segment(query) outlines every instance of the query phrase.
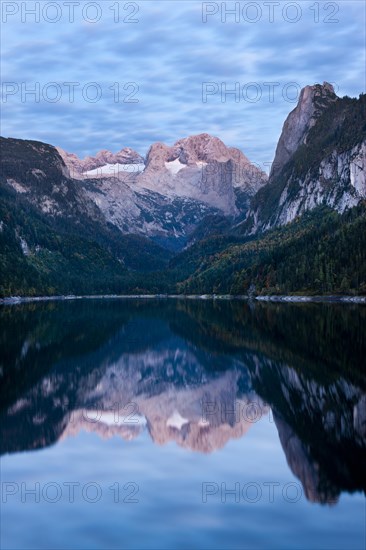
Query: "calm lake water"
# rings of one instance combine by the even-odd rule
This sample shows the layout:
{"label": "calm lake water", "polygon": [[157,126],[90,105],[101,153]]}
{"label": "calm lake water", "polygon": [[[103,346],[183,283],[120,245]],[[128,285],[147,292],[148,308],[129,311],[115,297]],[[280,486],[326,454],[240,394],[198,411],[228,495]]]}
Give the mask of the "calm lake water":
{"label": "calm lake water", "polygon": [[366,433],[366,307],[340,304],[250,304],[239,301],[153,300],[85,300],[2,306],[0,310],[1,454],[1,549],[214,549],[277,548],[361,549],[365,547]]}

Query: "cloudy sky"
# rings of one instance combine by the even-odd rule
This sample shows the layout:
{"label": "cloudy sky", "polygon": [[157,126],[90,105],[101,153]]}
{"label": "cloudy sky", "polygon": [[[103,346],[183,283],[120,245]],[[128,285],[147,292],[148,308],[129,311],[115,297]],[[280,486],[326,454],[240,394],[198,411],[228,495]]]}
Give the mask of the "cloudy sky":
{"label": "cloudy sky", "polygon": [[91,155],[102,149],[117,151],[128,145],[144,155],[152,142],[161,141],[170,144],[189,135],[205,132],[218,136],[228,145],[239,147],[252,160],[268,171],[284,119],[296,104],[300,88],[308,84],[326,81],[333,83],[338,95],[356,96],[365,91],[365,6],[363,1],[325,1],[203,2],[195,0],[175,1],[55,1],[4,1],[2,5],[2,135],[43,141],[57,145],[80,156]]}

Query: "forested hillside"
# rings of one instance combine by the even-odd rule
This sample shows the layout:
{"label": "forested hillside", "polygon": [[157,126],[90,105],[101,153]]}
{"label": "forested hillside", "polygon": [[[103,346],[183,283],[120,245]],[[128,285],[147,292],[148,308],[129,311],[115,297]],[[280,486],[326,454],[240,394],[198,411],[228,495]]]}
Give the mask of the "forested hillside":
{"label": "forested hillside", "polygon": [[[55,221],[46,217],[24,201],[16,199],[15,193],[4,189],[0,189],[0,296],[23,295],[88,294],[127,292],[140,292],[143,288],[148,272],[164,267],[171,256],[170,252],[162,249],[151,241],[137,235],[119,235],[112,229],[100,227],[84,219],[84,224],[78,226],[71,220],[64,219]],[[151,274],[148,285],[155,278]]]}
{"label": "forested hillside", "polygon": [[[33,213],[18,209],[16,214],[2,211],[1,215],[6,221],[0,233],[0,258],[1,296],[18,295],[33,295],[115,293],[243,294],[366,294],[366,206],[365,202],[341,215],[325,207],[307,214],[287,226],[269,232],[263,236],[249,239],[232,235],[216,235],[200,241],[172,259],[168,267],[153,271],[143,271],[125,267],[97,243],[72,233],[58,234]],[[131,239],[126,245],[132,255],[133,244],[138,248],[133,253],[140,256],[146,267],[148,258],[141,244]],[[16,235],[19,230],[24,237],[23,248]]]}
{"label": "forested hillside", "polygon": [[[310,212],[286,226],[269,232],[263,236],[243,243],[230,244],[222,249],[223,237],[198,243],[189,251],[174,260],[172,264],[176,273],[181,269],[187,272],[191,266],[192,274],[184,281],[178,284],[179,291],[185,293],[214,293],[245,294],[252,292],[263,294],[284,294],[288,293],[309,294],[328,294],[347,293],[366,294],[366,202],[341,215],[325,207]],[[215,241],[217,251],[210,249]]]}

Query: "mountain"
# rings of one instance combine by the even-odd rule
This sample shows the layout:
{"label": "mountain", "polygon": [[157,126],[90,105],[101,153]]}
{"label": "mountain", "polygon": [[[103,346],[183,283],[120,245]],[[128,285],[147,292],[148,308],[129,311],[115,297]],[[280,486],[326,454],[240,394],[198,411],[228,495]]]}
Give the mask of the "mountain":
{"label": "mountain", "polygon": [[[229,227],[233,219],[239,220],[245,217],[250,200],[258,188],[266,182],[267,177],[249,162],[240,151],[227,147],[218,139],[205,134],[181,140],[171,148],[156,143],[151,147],[145,162],[136,152],[126,148],[115,154],[103,150],[95,156],[82,160],[55,147],[40,142],[7,138],[1,138],[2,157],[0,183],[0,289],[1,295],[20,294],[153,292],[166,292],[171,287],[165,275],[157,271],[165,269],[174,251],[181,249],[196,235],[196,231],[203,223],[208,232],[217,225],[216,220],[224,220],[224,226]],[[147,277],[146,273],[153,271],[158,274]]]}
{"label": "mountain", "polygon": [[[208,215],[224,215],[234,218],[245,217],[251,199],[259,188],[267,182],[267,176],[253,165],[248,160],[239,150],[226,147],[220,139],[205,134],[180,140],[172,147],[157,142],[150,147],[145,162],[132,151],[127,159],[128,163],[121,163],[100,165],[96,170],[90,170],[90,164],[86,166],[87,170],[82,173],[82,185],[86,196],[96,204],[108,222],[114,225],[123,233],[135,233],[149,237],[162,245],[174,250],[181,248],[199,223]],[[68,157],[63,156],[68,167],[73,168],[68,162]],[[109,154],[104,154],[104,158],[111,162]]]}
{"label": "mountain", "polygon": [[252,234],[265,231],[273,227],[289,223],[302,214],[324,204],[341,213],[357,204],[366,197],[366,94],[360,95],[359,99],[345,97],[339,98],[329,83],[305,87],[302,91],[297,106],[287,117],[279,140],[269,179],[268,184],[258,191],[251,204],[251,208],[243,227],[243,232]]}
{"label": "mountain", "polygon": [[250,162],[240,150],[230,147],[226,147],[220,139],[206,134],[202,134],[178,140],[172,148],[158,142],[152,146],[147,155],[145,172],[137,178],[137,185],[161,192],[165,196],[183,196],[202,201],[228,215],[236,216],[245,212],[249,204],[249,199],[267,182],[267,176]]}
{"label": "mountain", "polygon": [[43,143],[1,138],[1,147],[3,152],[2,185],[13,188],[19,197],[29,202],[48,217],[69,217],[74,212],[80,220],[84,215],[101,223],[113,226],[122,234],[135,234],[150,238],[170,249],[178,249],[184,245],[195,228],[207,215],[225,215],[236,218],[245,216],[251,199],[259,188],[266,183],[267,176],[252,164],[239,150],[227,147],[217,138],[204,134],[180,140],[172,147],[157,143],[151,146],[145,162],[135,151],[126,148],[115,154],[103,150],[95,156],[80,160],[74,155]]}
{"label": "mountain", "polygon": [[179,291],[185,293],[206,293],[245,294],[249,292],[265,294],[283,294],[366,293],[366,95],[360,95],[359,99],[338,98],[330,84],[308,86],[302,90],[297,107],[288,116],[282,131],[268,183],[260,188],[253,198],[246,219],[227,231],[216,230],[216,236],[203,235],[203,239],[171,260],[171,266],[176,275]]}
{"label": "mountain", "polygon": [[136,286],[136,278],[129,275],[130,270],[144,272],[161,268],[169,261],[170,253],[156,244],[145,236],[133,234],[123,234],[105,218],[98,206],[87,196],[79,181],[69,177],[69,171],[55,147],[38,142],[1,138],[2,162],[0,180],[0,290],[2,294],[17,293],[17,289],[24,287],[31,294],[105,292],[108,288],[112,293],[128,287],[130,280],[133,290]]}
{"label": "mountain", "polygon": [[366,289],[365,203],[366,195],[366,95],[361,94],[359,99],[337,96],[329,83],[305,86],[301,92],[298,104],[285,120],[269,178],[238,149],[226,146],[218,137],[202,134],[180,139],[172,146],[154,142],[144,158],[128,147],[114,153],[105,150],[82,160],[75,155],[41,142],[1,138],[2,159],[0,181],[0,294],[101,293],[249,293],[364,293]]}

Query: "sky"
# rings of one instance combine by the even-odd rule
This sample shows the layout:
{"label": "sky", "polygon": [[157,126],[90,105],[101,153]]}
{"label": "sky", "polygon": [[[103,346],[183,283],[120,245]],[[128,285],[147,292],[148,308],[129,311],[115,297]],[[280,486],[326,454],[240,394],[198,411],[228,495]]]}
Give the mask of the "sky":
{"label": "sky", "polygon": [[1,74],[2,78],[1,101],[2,118],[1,136],[45,141],[83,157],[104,149],[114,152],[129,146],[144,156],[153,142],[160,141],[171,145],[181,138],[204,132],[217,136],[228,145],[240,148],[250,160],[268,172],[285,118],[296,105],[301,88],[309,84],[331,82],[338,95],[356,97],[365,90],[365,4],[362,0],[328,1],[201,2],[196,0],[81,1],[2,1],[1,8]]}

